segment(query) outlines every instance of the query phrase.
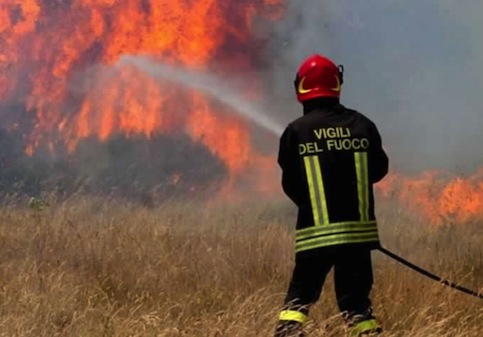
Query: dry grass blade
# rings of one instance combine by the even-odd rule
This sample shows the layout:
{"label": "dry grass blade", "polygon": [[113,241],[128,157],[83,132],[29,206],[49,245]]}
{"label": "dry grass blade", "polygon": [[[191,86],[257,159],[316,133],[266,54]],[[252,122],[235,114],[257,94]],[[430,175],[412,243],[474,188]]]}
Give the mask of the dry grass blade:
{"label": "dry grass blade", "polygon": [[[39,210],[4,206],[0,215],[0,337],[53,337],[57,336],[114,337],[142,336],[171,337],[191,336],[196,337],[252,337],[271,336],[290,275],[293,261],[293,210],[284,202],[261,205],[209,206],[193,203],[173,203],[150,209],[110,201],[79,198]],[[403,268],[375,253],[376,282],[373,293],[376,312],[387,330],[384,336],[441,337],[478,337],[482,335],[483,308],[480,301],[437,284]],[[381,233],[386,243],[405,256],[437,273],[476,289],[482,288],[483,266],[481,247],[480,224],[468,224],[449,229],[441,229],[398,223],[396,216],[384,213],[381,217]],[[314,307],[307,329],[311,336],[343,336],[344,332],[334,301],[332,281],[329,277],[320,302]]]}

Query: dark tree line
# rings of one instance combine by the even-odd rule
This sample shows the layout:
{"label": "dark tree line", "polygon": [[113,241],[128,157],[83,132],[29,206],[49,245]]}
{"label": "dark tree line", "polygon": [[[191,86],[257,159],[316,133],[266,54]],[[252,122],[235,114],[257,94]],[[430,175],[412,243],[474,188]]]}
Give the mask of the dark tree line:
{"label": "dark tree line", "polygon": [[31,157],[25,154],[25,141],[20,133],[0,130],[0,196],[5,199],[14,196],[40,197],[44,193],[54,193],[60,196],[67,196],[78,193],[114,196],[148,204],[168,198],[182,197],[188,195],[202,198],[215,190],[227,175],[226,169],[221,161],[212,154],[203,144],[195,143],[185,135],[159,135],[149,139],[142,136],[118,136],[103,143],[93,138],[81,141],[73,153],[68,154],[61,143],[52,151],[43,146],[38,147]]}

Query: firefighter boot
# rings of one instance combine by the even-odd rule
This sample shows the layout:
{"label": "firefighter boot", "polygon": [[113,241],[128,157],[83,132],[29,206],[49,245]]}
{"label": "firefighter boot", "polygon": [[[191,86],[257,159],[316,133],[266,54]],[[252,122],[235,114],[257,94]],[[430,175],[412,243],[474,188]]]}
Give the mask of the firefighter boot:
{"label": "firefighter boot", "polygon": [[366,336],[375,336],[379,335],[382,331],[381,327],[374,316],[371,308],[369,308],[364,314],[344,313],[343,317],[347,324],[349,331],[349,336],[353,337]]}
{"label": "firefighter boot", "polygon": [[299,322],[286,320],[287,321],[280,321],[276,328],[274,337],[304,337],[306,336],[303,331],[303,324]]}
{"label": "firefighter boot", "polygon": [[357,320],[349,324],[349,334],[351,337],[370,336],[375,336],[379,335],[382,331],[381,327],[374,317],[369,319]]}

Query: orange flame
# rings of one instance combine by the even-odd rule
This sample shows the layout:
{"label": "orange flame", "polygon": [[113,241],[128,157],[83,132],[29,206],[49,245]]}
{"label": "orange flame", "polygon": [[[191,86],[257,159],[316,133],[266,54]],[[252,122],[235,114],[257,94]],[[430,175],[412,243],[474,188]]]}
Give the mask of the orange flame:
{"label": "orange flame", "polygon": [[466,178],[451,176],[447,173],[432,171],[434,172],[425,172],[416,177],[411,177],[401,174],[392,174],[376,186],[382,197],[388,198],[395,197],[401,206],[407,209],[411,214],[421,215],[433,224],[438,225],[456,223],[465,223],[483,218],[483,169],[474,175]]}
{"label": "orange flame", "polygon": [[235,175],[245,170],[253,153],[248,125],[241,119],[232,116],[228,118],[213,108],[208,100],[200,95],[178,87],[161,86],[135,69],[124,68],[119,76],[103,79],[102,86],[96,85],[79,92],[70,86],[75,75],[91,64],[113,65],[123,54],[149,54],[169,64],[177,64],[187,68],[201,70],[218,65],[219,72],[235,68],[240,72],[254,68],[252,58],[257,51],[250,52],[258,41],[251,28],[253,19],[259,16],[272,20],[282,17],[284,0],[239,0],[235,1],[217,0],[73,0],[67,4],[38,0],[3,0],[0,9],[0,100],[8,99],[12,92],[24,90],[12,78],[27,78],[29,83],[25,99],[27,108],[35,117],[35,127],[30,132],[26,152],[31,155],[39,144],[53,141],[65,144],[69,151],[74,151],[80,139],[95,136],[102,142],[116,133],[152,135],[185,129],[194,141],[201,141],[225,163],[231,173]]}
{"label": "orange flame", "polygon": [[[222,113],[224,108],[216,107],[201,94],[176,86],[160,85],[136,69],[125,68],[115,76],[102,78],[101,83],[85,83],[85,88],[72,87],[72,79],[92,65],[112,65],[124,54],[146,54],[168,63],[198,70],[215,69],[222,74],[234,68],[240,72],[254,70],[259,40],[252,31],[253,19],[260,16],[274,21],[283,15],[284,0],[75,0],[67,2],[40,0],[2,0],[0,4],[0,101],[23,99],[35,122],[28,135],[27,153],[31,155],[40,144],[46,144],[51,148],[61,143],[70,151],[74,151],[82,138],[95,137],[102,142],[117,133],[129,135],[141,134],[149,137],[157,133],[185,131],[196,141],[204,144],[223,161],[234,177],[257,166],[260,191],[268,193],[279,190],[278,169],[273,158],[257,153],[252,147],[249,127],[242,119]],[[427,172],[414,178],[401,174],[392,174],[377,186],[379,191],[385,197],[395,196],[399,203],[415,214],[421,214],[435,224],[450,222],[464,222],[483,217],[483,170],[472,177],[454,178],[440,172]],[[172,182],[177,183],[182,176],[174,176]],[[254,86],[261,85],[257,78],[253,78]],[[244,93],[248,97],[254,97],[253,93]]]}

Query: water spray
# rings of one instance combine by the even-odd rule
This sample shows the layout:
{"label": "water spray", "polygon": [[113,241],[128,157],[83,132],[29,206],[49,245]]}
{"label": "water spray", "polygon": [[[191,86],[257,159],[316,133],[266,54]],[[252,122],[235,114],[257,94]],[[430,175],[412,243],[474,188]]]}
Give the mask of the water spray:
{"label": "water spray", "polygon": [[174,81],[190,88],[200,91],[213,97],[219,101],[234,109],[238,113],[252,122],[278,136],[283,132],[283,126],[279,123],[266,116],[261,109],[236,94],[236,90],[228,84],[217,77],[198,72],[188,70],[177,67],[169,66],[151,58],[144,56],[138,56],[126,55],[121,57],[117,64],[118,66],[127,65],[133,65],[141,70],[155,80]]}

